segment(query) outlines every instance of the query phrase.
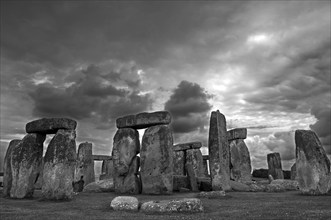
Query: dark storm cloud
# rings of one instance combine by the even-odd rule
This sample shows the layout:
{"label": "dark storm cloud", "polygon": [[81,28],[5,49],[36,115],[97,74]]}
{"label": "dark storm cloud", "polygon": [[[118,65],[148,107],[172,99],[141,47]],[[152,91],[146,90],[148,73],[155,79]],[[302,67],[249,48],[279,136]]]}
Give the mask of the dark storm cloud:
{"label": "dark storm cloud", "polygon": [[313,107],[311,111],[311,114],[315,116],[317,120],[315,124],[310,125],[311,129],[316,132],[319,137],[324,148],[328,154],[331,154],[331,108],[323,108]]}
{"label": "dark storm cloud", "polygon": [[165,104],[165,110],[167,110],[171,113],[173,117],[173,121],[172,125],[174,130],[174,132],[183,133],[194,131],[199,128],[202,130],[205,125],[208,124],[208,114],[212,106],[209,104],[208,100],[211,96],[206,93],[206,92],[200,85],[186,81],[182,81],[173,92],[169,99]]}

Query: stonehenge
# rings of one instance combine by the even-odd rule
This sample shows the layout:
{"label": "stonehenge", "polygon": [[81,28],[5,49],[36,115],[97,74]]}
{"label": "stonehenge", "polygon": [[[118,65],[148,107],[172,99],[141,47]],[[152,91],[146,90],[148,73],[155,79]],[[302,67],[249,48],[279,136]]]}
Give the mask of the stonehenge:
{"label": "stonehenge", "polygon": [[269,153],[271,154],[267,154],[268,170],[268,174],[272,176],[275,179],[284,179],[284,177],[281,162],[280,154],[278,153]]}
{"label": "stonehenge", "polygon": [[95,181],[94,165],[94,161],[92,155],[92,143],[84,142],[86,143],[81,143],[78,148],[77,157],[77,162],[75,170],[74,182],[79,181],[82,179],[84,182],[84,186],[90,183]]}

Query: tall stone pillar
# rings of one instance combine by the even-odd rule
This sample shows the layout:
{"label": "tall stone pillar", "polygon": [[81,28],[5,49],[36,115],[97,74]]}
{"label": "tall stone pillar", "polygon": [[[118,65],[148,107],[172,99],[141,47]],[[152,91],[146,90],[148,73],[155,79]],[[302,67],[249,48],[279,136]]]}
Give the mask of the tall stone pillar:
{"label": "tall stone pillar", "polygon": [[272,153],[267,155],[268,169],[268,175],[270,175],[275,179],[284,179],[281,162],[280,154],[278,153]]}
{"label": "tall stone pillar", "polygon": [[82,179],[84,182],[84,186],[85,186],[90,183],[95,181],[94,165],[94,161],[92,157],[92,143],[84,142],[86,143],[81,143],[78,148],[77,158],[77,162],[75,172],[75,182],[76,182]]}

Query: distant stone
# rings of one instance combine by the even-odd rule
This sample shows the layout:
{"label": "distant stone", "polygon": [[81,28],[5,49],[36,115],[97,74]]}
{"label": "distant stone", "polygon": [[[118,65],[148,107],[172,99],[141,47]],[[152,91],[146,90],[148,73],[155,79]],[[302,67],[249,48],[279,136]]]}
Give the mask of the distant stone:
{"label": "distant stone", "polygon": [[179,191],[181,187],[182,188],[188,188],[190,187],[189,182],[187,176],[181,175],[173,175],[173,191]]}
{"label": "distant stone", "polygon": [[113,177],[114,170],[113,161],[111,160],[103,160],[102,165],[101,173],[100,178],[100,180],[105,179],[112,179]]}
{"label": "distant stone", "polygon": [[114,169],[114,180],[115,192],[120,193],[129,193],[136,194],[140,193],[140,180],[137,176],[140,162],[139,157],[136,157],[140,150],[139,135],[137,130],[130,128],[121,128],[123,129],[118,129],[114,137],[113,147],[112,154]]}
{"label": "distant stone", "polygon": [[243,139],[237,139],[229,142],[230,147],[231,165],[231,178],[239,182],[245,182],[250,181],[252,180],[251,173],[251,165],[250,154],[248,149]]}
{"label": "distant stone", "polygon": [[269,176],[268,171],[268,169],[264,169],[263,168],[259,169],[254,169],[252,173],[252,176],[257,178],[261,178],[268,179],[268,174]]}
{"label": "distant stone", "polygon": [[192,190],[188,188],[185,188],[181,187],[180,189],[179,187],[179,192],[189,192]]}
{"label": "distant stone", "polygon": [[296,156],[296,170],[297,180],[299,184],[300,191],[304,194],[316,195],[325,194],[330,190],[331,181],[330,166],[330,162],[326,154],[318,137],[315,132],[308,130],[295,130]]}
{"label": "distant stone", "polygon": [[224,191],[212,191],[208,192],[201,192],[197,194],[198,199],[199,198],[203,198],[214,199],[225,197],[226,195]]}
{"label": "distant stone", "polygon": [[141,211],[147,213],[162,213],[181,212],[194,212],[192,213],[199,212],[203,212],[204,209],[202,203],[200,199],[194,198],[185,198],[183,199],[170,200],[152,201],[146,202],[141,205]]}
{"label": "distant stone", "polygon": [[158,125],[146,129],[142,139],[142,144],[140,156],[141,156],[141,171],[140,171],[142,183],[142,193],[147,194],[171,194],[173,190],[173,139],[172,132],[168,126],[164,125]]}
{"label": "distant stone", "polygon": [[270,184],[272,181],[274,181],[274,179],[272,175],[269,175],[268,178]]}
{"label": "distant stone", "polygon": [[223,191],[231,190],[230,181],[230,152],[229,145],[227,137],[226,122],[225,116],[218,111],[212,111],[210,119],[209,136],[209,161],[210,173],[212,181],[212,186],[214,191],[225,190]]}
{"label": "distant stone", "polygon": [[284,179],[282,167],[281,162],[280,154],[278,153],[269,153],[271,154],[267,154],[268,170],[268,174],[273,176],[272,177],[275,179]]}
{"label": "distant stone", "polygon": [[71,119],[65,118],[43,118],[33,121],[32,121],[26,124],[26,132],[29,133],[34,133],[51,134],[55,134],[60,129],[71,130],[75,130],[77,125],[77,122]]}
{"label": "distant stone", "polygon": [[231,187],[233,191],[244,192],[248,192],[250,191],[250,187],[249,186],[245,184],[240,182],[234,181],[231,180],[230,183]]}
{"label": "distant stone", "polygon": [[296,163],[294,163],[291,168],[291,180],[296,180]]}
{"label": "distant stone", "polygon": [[228,131],[227,132],[228,141],[230,141],[238,139],[246,139],[247,137],[247,128],[235,128],[237,129],[233,129]]}
{"label": "distant stone", "polygon": [[112,209],[116,210],[117,211],[138,211],[138,209],[139,203],[137,198],[129,196],[120,196],[116,197],[112,200],[110,205]]}
{"label": "distant stone", "polygon": [[174,164],[174,175],[185,175],[185,152],[183,151],[175,151],[173,152],[174,156],[173,158]]}
{"label": "distant stone", "polygon": [[202,154],[200,150],[201,149],[188,149],[190,150],[186,150],[186,164],[191,164],[194,172],[195,177],[203,177],[204,175],[203,159]]}
{"label": "distant stone", "polygon": [[77,158],[77,162],[75,172],[75,181],[79,181],[81,178],[84,182],[84,186],[90,183],[95,181],[94,165],[94,161],[92,157],[92,143],[84,142],[86,143],[81,143],[78,148]]}
{"label": "distant stone", "polygon": [[16,139],[11,141],[10,142],[7,149],[4,160],[4,165],[3,169],[4,173],[3,178],[3,195],[6,197],[10,197],[10,192],[12,185],[12,172],[11,161],[13,149],[22,141]]}
{"label": "distant stone", "polygon": [[37,178],[38,172],[42,161],[43,147],[43,143],[45,139],[45,135],[39,134],[27,134],[17,145],[13,147],[11,159],[12,179],[12,185],[10,191],[10,198],[29,198],[33,196],[34,190],[34,184]]}
{"label": "distant stone", "polygon": [[49,144],[44,158],[43,181],[42,190],[42,194],[45,199],[54,200],[68,200],[72,199],[73,195],[73,188],[72,183],[74,180],[74,175],[76,163],[76,141],[75,143],[76,134],[74,130],[69,130],[59,129],[52,139]]}
{"label": "distant stone", "polygon": [[199,191],[198,187],[197,182],[196,176],[195,176],[192,164],[188,163],[187,163],[185,167],[186,168],[187,178],[189,183],[190,189],[194,192],[195,192]]}
{"label": "distant stone", "polygon": [[198,149],[202,147],[202,143],[200,142],[189,142],[187,143],[183,143],[174,145],[173,148],[174,151],[182,151],[190,149]]}
{"label": "distant stone", "polygon": [[155,112],[149,113],[146,112],[140,113],[136,115],[130,115],[126,116],[116,119],[116,124],[117,128],[127,128],[142,129],[157,125],[170,124],[171,120],[171,116],[169,112],[165,111],[159,111]]}
{"label": "distant stone", "polygon": [[266,186],[266,190],[264,191],[269,192],[282,192],[286,191],[285,187],[283,185],[279,184],[269,184]]}
{"label": "distant stone", "polygon": [[84,187],[83,192],[91,193],[96,192],[114,192],[114,183],[113,179],[104,179],[106,180],[102,180],[94,182],[93,182],[89,184]]}
{"label": "distant stone", "polygon": [[269,184],[274,185],[280,185],[284,187],[286,191],[287,190],[297,190],[299,189],[299,185],[297,181],[293,180],[277,179],[275,180],[274,180]]}

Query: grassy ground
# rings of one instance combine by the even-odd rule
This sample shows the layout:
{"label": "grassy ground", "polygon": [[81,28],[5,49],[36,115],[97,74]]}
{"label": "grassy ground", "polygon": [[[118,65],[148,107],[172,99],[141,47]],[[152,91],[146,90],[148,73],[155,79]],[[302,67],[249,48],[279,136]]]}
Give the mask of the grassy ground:
{"label": "grassy ground", "polygon": [[[114,197],[119,196],[114,193],[82,193],[76,196],[72,201],[66,202],[42,201],[40,191],[35,191],[35,199],[25,200],[16,200],[3,198],[2,193],[0,199],[0,219],[32,219],[36,220],[40,219],[72,219],[76,220],[91,219],[124,219],[128,220],[135,219],[155,219],[159,220],[166,219],[262,219],[331,219],[331,195],[321,196],[305,196],[296,191],[280,193],[264,193],[229,192],[226,197],[219,199],[201,199],[205,208],[204,213],[194,214],[187,213],[181,214],[146,214],[139,212],[120,212],[111,210],[110,203]],[[136,197],[141,201],[157,200],[195,197],[196,193],[176,193],[169,196],[159,196],[137,195]]]}

